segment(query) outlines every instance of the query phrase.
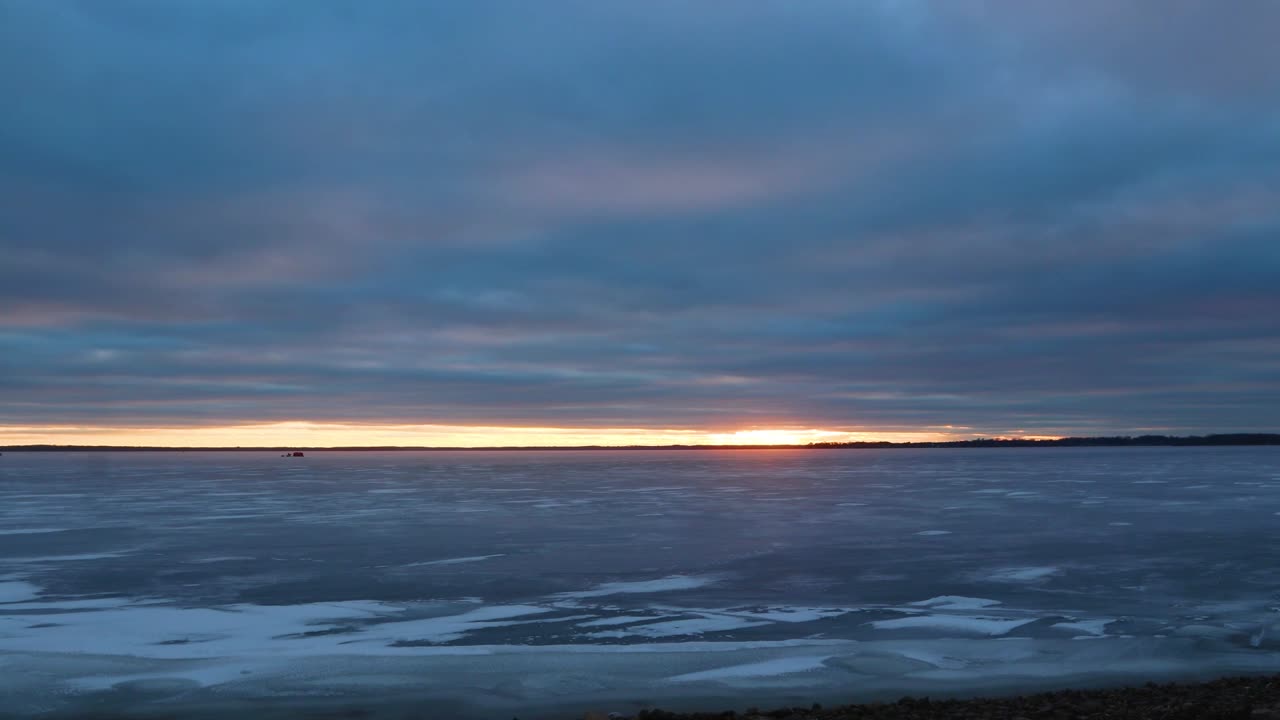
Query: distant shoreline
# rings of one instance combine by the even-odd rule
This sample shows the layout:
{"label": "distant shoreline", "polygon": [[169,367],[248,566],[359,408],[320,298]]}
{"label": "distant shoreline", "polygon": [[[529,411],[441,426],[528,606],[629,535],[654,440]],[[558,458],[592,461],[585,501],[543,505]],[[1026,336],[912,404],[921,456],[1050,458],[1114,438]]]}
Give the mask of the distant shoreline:
{"label": "distant shoreline", "polygon": [[1072,437],[1053,439],[986,438],[959,441],[913,442],[866,441],[839,443],[814,443],[803,445],[710,445],[542,446],[443,447],[421,446],[345,446],[323,447],[291,446],[233,447],[189,447],[82,445],[24,445],[0,446],[0,453],[7,452],[276,452],[295,451],[318,452],[385,452],[579,451],[642,450],[683,450],[698,451],[721,450],[795,450],[964,448],[1088,447],[1280,446],[1280,433],[1233,433],[1196,436],[1165,436],[1161,435],[1090,437]]}
{"label": "distant shoreline", "polygon": [[[1194,681],[1077,688],[1022,694],[951,698],[945,695],[940,698],[906,696],[895,702],[856,703],[825,708],[821,705],[761,710],[754,708],[733,712],[673,712],[659,709],[641,711],[632,720],[776,720],[951,720],[957,718],[1007,719],[1054,718],[1128,718],[1132,720],[1200,720],[1233,718],[1280,719],[1280,676],[1273,674],[1232,675],[1209,681]],[[586,718],[605,717],[603,713],[587,713]]]}

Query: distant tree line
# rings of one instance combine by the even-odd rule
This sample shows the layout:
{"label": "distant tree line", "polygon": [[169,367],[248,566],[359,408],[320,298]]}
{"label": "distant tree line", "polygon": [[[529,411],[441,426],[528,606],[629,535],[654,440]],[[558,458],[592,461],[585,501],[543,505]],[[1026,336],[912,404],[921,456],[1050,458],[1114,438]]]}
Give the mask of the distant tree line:
{"label": "distant tree line", "polygon": [[1280,434],[1262,433],[1236,433],[1184,437],[1160,435],[1089,437],[1071,437],[1052,439],[1008,438],[983,438],[959,441],[921,442],[830,442],[812,443],[808,447],[819,448],[934,448],[1027,447],[1124,447],[1147,446],[1243,446],[1280,445]]}

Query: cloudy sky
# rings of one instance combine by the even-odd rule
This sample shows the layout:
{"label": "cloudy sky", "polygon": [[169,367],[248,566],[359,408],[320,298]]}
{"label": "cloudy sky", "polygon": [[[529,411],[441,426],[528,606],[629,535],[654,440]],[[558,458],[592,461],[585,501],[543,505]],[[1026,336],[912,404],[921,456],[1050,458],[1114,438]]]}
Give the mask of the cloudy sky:
{"label": "cloudy sky", "polygon": [[0,0],[0,442],[134,440],[159,444],[236,444],[243,440],[484,444],[592,441],[619,442],[1277,430],[1280,426],[1280,3],[1270,0],[714,1],[128,0]]}

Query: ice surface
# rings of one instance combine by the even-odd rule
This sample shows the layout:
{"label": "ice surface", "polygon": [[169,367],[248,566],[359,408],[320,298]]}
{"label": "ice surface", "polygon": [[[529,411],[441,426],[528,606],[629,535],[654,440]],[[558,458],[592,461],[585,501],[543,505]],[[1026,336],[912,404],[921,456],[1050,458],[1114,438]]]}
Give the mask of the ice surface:
{"label": "ice surface", "polygon": [[98,560],[121,557],[130,554],[132,550],[95,553],[83,553],[60,555],[49,555],[5,558],[5,562],[16,563],[72,562]]}
{"label": "ice surface", "polygon": [[1280,671],[1274,592],[1280,585],[1280,549],[1270,542],[1280,505],[1280,448],[1118,448],[877,452],[315,453],[303,464],[239,453],[6,454],[0,467],[0,695],[17,716],[57,711],[69,717],[107,701],[125,715],[160,699],[179,716],[185,704],[304,700],[320,710],[372,707],[410,694],[445,703],[456,718],[527,717],[573,717],[589,706],[635,712],[637,697],[674,707],[695,700],[709,709],[898,696],[1165,678],[1193,674]]}
{"label": "ice surface", "polygon": [[504,553],[495,554],[463,557],[411,563],[404,566],[406,567],[462,564],[482,561],[497,557],[503,557]]}
{"label": "ice surface", "polygon": [[1104,618],[1079,621],[1061,622],[1053,624],[1052,627],[1083,632],[1091,635],[1100,636],[1105,634],[1105,627],[1116,621],[1113,619],[1106,619]]}
{"label": "ice surface", "polygon": [[830,608],[781,607],[762,610],[752,610],[732,611],[734,614],[749,618],[774,622],[792,623],[809,622],[836,617],[849,613],[850,609]]}
{"label": "ice surface", "polygon": [[577,623],[578,627],[594,627],[620,625],[639,622],[652,621],[658,618],[650,616],[623,615],[615,617],[603,618]]}
{"label": "ice surface", "polygon": [[1017,628],[1035,621],[1035,618],[1027,619],[1008,619],[984,617],[973,617],[953,615],[922,615],[870,622],[874,628],[889,630],[915,629],[934,630],[947,634],[956,633],[967,635],[980,635],[993,636],[1005,634]]}
{"label": "ice surface", "polygon": [[990,581],[1004,583],[1017,583],[1034,582],[1048,578],[1062,572],[1056,567],[1016,567],[1000,569],[991,573],[985,578]]}
{"label": "ice surface", "polygon": [[684,674],[668,678],[674,682],[714,681],[740,678],[750,678],[782,675],[809,671],[823,667],[824,662],[833,656],[824,655],[805,657],[791,657],[719,668]]}
{"label": "ice surface", "polygon": [[[40,587],[34,584],[23,581],[4,581],[0,583],[0,603],[13,603],[33,599],[39,596],[40,592]],[[10,605],[7,609],[11,609]]]}
{"label": "ice surface", "polygon": [[488,628],[508,626],[526,622],[512,619],[530,615],[545,614],[552,611],[544,607],[522,605],[508,606],[484,607],[456,615],[389,623],[376,627],[382,633],[391,633],[398,642],[420,642],[443,643],[458,640],[468,633]]}
{"label": "ice surface", "polygon": [[960,610],[977,609],[1000,605],[1001,601],[989,599],[947,595],[909,603],[909,605],[935,609]]}
{"label": "ice surface", "polygon": [[[143,606],[108,607],[97,612],[61,612],[49,615],[0,615],[0,651],[52,652],[163,658],[203,658],[250,654],[299,655],[333,650],[344,638],[334,635],[306,635],[316,630],[331,629],[345,621],[399,613],[401,608],[369,601],[276,606],[235,605],[222,608],[189,608],[151,605]],[[47,622],[47,627],[32,628],[32,623]],[[50,604],[47,609],[63,609]],[[496,616],[505,616],[499,608]],[[482,618],[494,614],[479,613]]]}
{"label": "ice surface", "polygon": [[643,594],[695,589],[716,583],[717,578],[709,576],[690,576],[674,575],[656,580],[605,583],[591,590],[560,593],[559,597],[570,598],[590,598],[621,594]]}
{"label": "ice surface", "polygon": [[587,636],[594,639],[636,637],[656,638],[678,636],[695,635],[756,627],[767,623],[746,618],[728,615],[705,615],[700,617],[629,626],[623,629],[588,633]]}
{"label": "ice surface", "polygon": [[118,607],[123,607],[138,604],[137,600],[117,597],[113,598],[72,599],[32,602],[12,602],[3,604],[0,608],[0,613],[19,610],[28,611],[34,610],[47,612],[56,611],[72,611],[93,610]]}

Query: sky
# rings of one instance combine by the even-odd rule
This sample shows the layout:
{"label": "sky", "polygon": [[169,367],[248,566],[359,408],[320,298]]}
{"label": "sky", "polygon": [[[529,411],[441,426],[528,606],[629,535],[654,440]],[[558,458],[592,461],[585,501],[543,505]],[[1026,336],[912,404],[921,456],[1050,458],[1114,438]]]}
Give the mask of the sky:
{"label": "sky", "polygon": [[639,444],[1267,431],[1280,430],[1280,2],[1269,0],[994,0],[622,1],[0,0],[0,444]]}

